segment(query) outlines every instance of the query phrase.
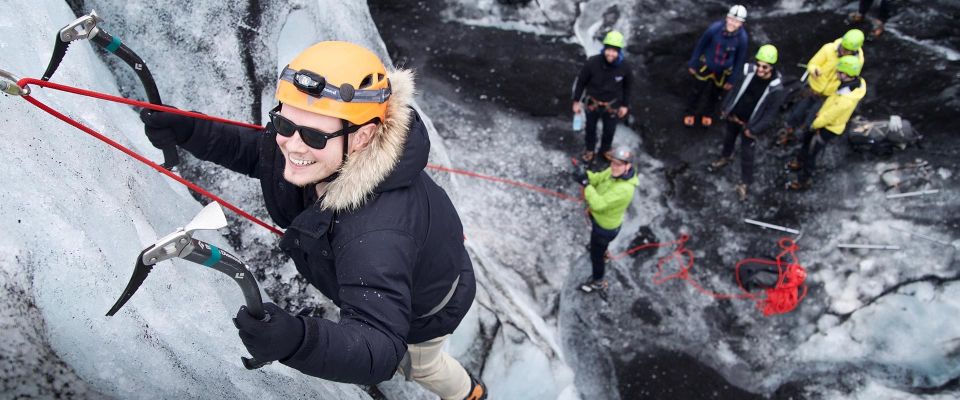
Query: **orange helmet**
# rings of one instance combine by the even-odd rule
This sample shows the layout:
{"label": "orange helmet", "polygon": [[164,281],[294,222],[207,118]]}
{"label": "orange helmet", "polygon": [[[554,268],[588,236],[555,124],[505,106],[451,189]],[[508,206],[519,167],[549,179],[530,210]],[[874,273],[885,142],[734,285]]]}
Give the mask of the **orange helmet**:
{"label": "orange helmet", "polygon": [[352,43],[337,41],[324,41],[316,44],[306,49],[291,61],[280,74],[276,95],[278,101],[311,112],[342,119],[358,125],[374,122],[384,122],[386,113],[386,102],[392,93],[390,83],[386,76],[386,69],[378,57],[368,49]]}

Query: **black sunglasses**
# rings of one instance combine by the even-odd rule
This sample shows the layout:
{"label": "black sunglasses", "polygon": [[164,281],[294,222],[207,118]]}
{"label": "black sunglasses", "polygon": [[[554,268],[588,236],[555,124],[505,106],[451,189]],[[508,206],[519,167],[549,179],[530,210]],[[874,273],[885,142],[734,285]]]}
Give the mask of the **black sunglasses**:
{"label": "black sunglasses", "polygon": [[757,63],[758,70],[759,69],[763,69],[767,70],[772,69],[772,65],[768,64],[763,64]]}
{"label": "black sunglasses", "polygon": [[297,125],[292,121],[280,115],[281,106],[279,105],[268,113],[271,121],[276,132],[280,135],[286,137],[292,137],[294,133],[299,131],[301,138],[305,144],[312,148],[319,150],[325,148],[328,140],[340,136],[346,135],[354,132],[360,129],[363,125],[353,125],[343,120],[345,127],[335,132],[327,132],[314,128]]}

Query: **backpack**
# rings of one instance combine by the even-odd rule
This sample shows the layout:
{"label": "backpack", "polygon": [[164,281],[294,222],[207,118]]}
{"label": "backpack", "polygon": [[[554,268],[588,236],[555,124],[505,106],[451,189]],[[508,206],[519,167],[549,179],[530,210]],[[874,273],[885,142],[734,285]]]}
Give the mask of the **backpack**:
{"label": "backpack", "polygon": [[896,149],[903,150],[912,145],[918,145],[922,137],[912,126],[911,122],[893,114],[888,121],[867,121],[858,116],[853,119],[847,134],[848,142],[852,149],[863,152],[868,151],[876,155],[891,155]]}

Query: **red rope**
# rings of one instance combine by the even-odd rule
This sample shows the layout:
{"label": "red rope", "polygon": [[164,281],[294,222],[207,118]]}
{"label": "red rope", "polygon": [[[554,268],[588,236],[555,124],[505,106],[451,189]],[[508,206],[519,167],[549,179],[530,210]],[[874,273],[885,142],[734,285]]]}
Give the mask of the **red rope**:
{"label": "red rope", "polygon": [[525,183],[502,178],[484,175],[478,173],[462,170],[431,164],[427,164],[427,167],[435,170],[463,175],[496,182],[503,183],[531,190],[566,200],[580,203],[582,201],[578,198],[554,191],[540,187]]}
{"label": "red rope", "polygon": [[[750,298],[756,301],[766,316],[792,311],[805,296],[808,288],[803,283],[806,277],[805,269],[797,262],[795,251],[799,248],[790,238],[780,239],[779,244],[785,250],[777,256],[776,261],[757,259],[742,259],[735,267],[736,278],[743,294],[722,294],[705,289],[692,279],[690,272],[694,264],[694,254],[683,246],[689,239],[689,235],[682,235],[679,239],[670,242],[652,243],[637,246],[610,258],[616,260],[644,249],[677,246],[670,254],[659,259],[657,266],[658,270],[653,279],[657,285],[673,279],[683,279],[701,292],[717,299]],[[27,94],[24,99],[42,110],[117,149],[198,193],[220,204],[241,216],[281,236],[283,231],[255,217],[197,185],[181,177],[107,137],[55,110]],[[94,98],[206,120],[235,125],[255,129],[263,129],[262,126],[235,121],[97,92],[32,78],[23,78],[17,83],[22,89],[30,84]],[[739,279],[739,266],[749,262],[777,266],[779,276],[776,286],[765,290],[767,297],[759,298],[745,289]],[[580,204],[582,197],[578,198],[530,184],[432,164],[426,166],[439,171],[458,174],[516,186]],[[671,262],[682,265],[676,273],[662,278],[664,265]],[[789,253],[793,261],[784,268],[782,258]]]}
{"label": "red rope", "polygon": [[[692,252],[684,244],[691,238],[685,234],[675,241],[650,243],[637,246],[617,255],[609,257],[613,261],[644,249],[676,246],[669,254],[659,258],[657,264],[657,272],[652,279],[657,286],[673,279],[684,280],[700,292],[719,300],[734,299],[750,299],[755,301],[765,316],[788,313],[793,310],[806,295],[808,288],[804,284],[806,273],[803,267],[799,264],[796,254],[798,247],[793,240],[786,238],[779,239],[778,244],[783,250],[774,260],[754,259],[743,259],[736,264],[735,275],[741,293],[737,294],[718,293],[704,288],[691,276],[695,258]],[[748,263],[756,263],[768,265],[776,265],[778,270],[778,280],[775,286],[764,290],[765,296],[759,296],[746,290],[740,279],[739,271],[741,266]],[[680,266],[676,272],[664,277],[664,266],[672,263]],[[792,261],[785,265],[783,258],[789,254]]]}
{"label": "red rope", "polygon": [[[76,121],[56,111],[30,96],[23,96],[24,99],[50,114],[87,133],[151,167],[204,196],[216,201],[229,209],[259,225],[281,236],[282,231],[256,218],[237,207],[158,165],[129,149]],[[32,78],[24,78],[16,82],[22,89],[31,84],[56,90],[118,103],[186,116],[198,119],[230,124],[260,130],[263,126],[236,121],[136,100]],[[570,201],[581,202],[578,198],[554,191],[525,183],[432,164],[428,164],[427,167],[439,171],[463,175],[511,185],[531,190]]]}
{"label": "red rope", "polygon": [[[283,231],[255,217],[197,185],[173,173],[139,154],[67,116],[55,110],[33,97],[34,96],[21,96],[27,101],[51,115],[69,124],[115,148],[189,188],[235,212],[239,215],[265,228],[278,235],[283,236]],[[174,112],[199,118],[227,122],[227,120],[206,116],[202,114],[186,112],[169,107],[159,106],[148,103],[106,95],[30,78],[23,78],[17,84],[22,87],[30,83],[36,83],[40,86],[46,86],[56,89],[117,102],[145,107],[158,110]],[[243,124],[251,127],[256,125]],[[239,123],[229,122],[238,125]]]}

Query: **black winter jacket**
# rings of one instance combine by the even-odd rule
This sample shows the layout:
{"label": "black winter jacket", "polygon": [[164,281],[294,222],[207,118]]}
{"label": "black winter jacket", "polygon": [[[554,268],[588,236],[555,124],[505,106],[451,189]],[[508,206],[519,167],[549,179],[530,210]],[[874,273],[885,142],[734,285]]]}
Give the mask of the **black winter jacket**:
{"label": "black winter jacket", "polygon": [[574,85],[573,100],[577,101],[582,98],[585,90],[587,95],[603,102],[618,100],[611,105],[618,107],[622,106],[629,107],[632,81],[632,73],[628,63],[621,58],[618,63],[612,64],[607,63],[605,57],[601,54],[590,57],[580,71]]}
{"label": "black winter jacket", "polygon": [[[785,100],[786,92],[783,86],[780,72],[774,69],[774,75],[758,101],[747,122],[746,128],[756,135],[763,134],[768,130],[775,127],[779,109]],[[725,96],[721,107],[723,118],[731,113],[752,79],[756,79],[756,64],[748,63],[743,65],[743,78]]]}
{"label": "black winter jacket", "polygon": [[[317,200],[314,188],[301,189],[283,180],[284,157],[277,146],[271,124],[265,132],[207,122],[198,122],[190,140],[181,146],[198,157],[260,179],[267,208],[277,225],[288,227],[279,247],[293,259],[299,273],[341,308],[340,322],[302,316],[306,333],[300,348],[282,363],[307,374],[339,382],[373,384],[391,378],[405,353],[407,343],[418,343],[452,333],[470,308],[475,294],[474,270],[463,244],[464,236],[459,216],[445,192],[424,172],[430,147],[427,129],[415,111],[407,106],[413,93],[412,77],[404,70],[390,75],[393,91],[386,122],[363,154],[351,157],[336,180],[331,182],[323,199]],[[453,289],[453,295],[441,310],[423,318],[436,307]]]}

